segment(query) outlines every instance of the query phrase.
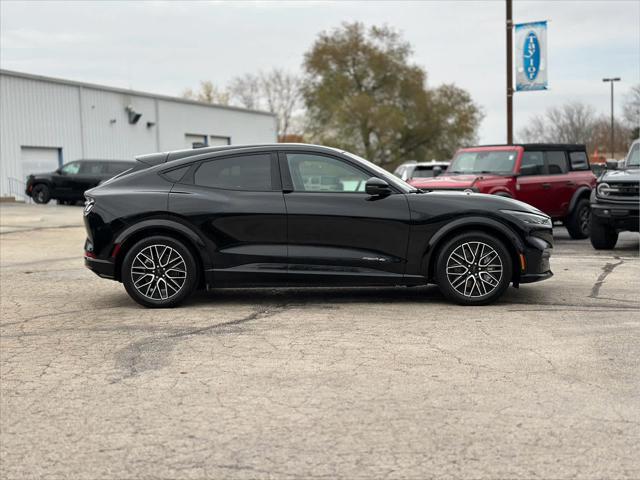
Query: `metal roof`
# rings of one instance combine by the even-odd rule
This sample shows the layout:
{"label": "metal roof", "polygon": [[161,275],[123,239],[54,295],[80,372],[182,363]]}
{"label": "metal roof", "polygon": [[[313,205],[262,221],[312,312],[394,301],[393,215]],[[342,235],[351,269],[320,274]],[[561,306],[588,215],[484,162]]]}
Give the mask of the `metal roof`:
{"label": "metal roof", "polygon": [[32,74],[2,69],[0,69],[0,75],[4,75],[32,80],[59,84],[78,87],[130,95],[175,102],[195,105],[213,108],[264,115],[275,117],[275,114],[265,111],[249,109],[238,107],[209,103],[177,97],[134,90],[108,86],[58,78]]}

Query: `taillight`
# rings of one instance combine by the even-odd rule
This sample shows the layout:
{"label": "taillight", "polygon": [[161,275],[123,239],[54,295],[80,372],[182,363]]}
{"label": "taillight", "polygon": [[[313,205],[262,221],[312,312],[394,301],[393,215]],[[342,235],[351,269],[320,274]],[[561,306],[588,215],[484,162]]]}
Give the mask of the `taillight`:
{"label": "taillight", "polygon": [[84,256],[88,258],[97,258],[95,254],[95,253],[89,251],[85,251],[85,252]]}
{"label": "taillight", "polygon": [[121,244],[117,243],[119,244],[115,244],[115,245],[112,252],[111,257],[112,258],[116,258],[120,250],[121,246]]}

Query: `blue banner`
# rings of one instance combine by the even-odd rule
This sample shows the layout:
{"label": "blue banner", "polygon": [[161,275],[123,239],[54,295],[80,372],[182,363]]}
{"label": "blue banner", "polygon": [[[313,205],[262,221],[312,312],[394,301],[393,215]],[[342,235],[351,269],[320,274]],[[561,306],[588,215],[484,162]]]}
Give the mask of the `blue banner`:
{"label": "blue banner", "polygon": [[516,86],[516,91],[540,90],[544,90],[548,87],[547,64],[547,22],[545,21],[515,24]]}

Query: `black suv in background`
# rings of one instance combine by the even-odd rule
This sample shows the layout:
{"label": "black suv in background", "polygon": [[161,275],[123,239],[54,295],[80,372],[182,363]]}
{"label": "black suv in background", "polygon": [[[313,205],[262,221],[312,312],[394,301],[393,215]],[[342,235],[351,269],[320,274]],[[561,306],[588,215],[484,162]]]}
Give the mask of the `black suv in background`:
{"label": "black suv in background", "polygon": [[26,186],[26,194],[39,204],[46,204],[52,199],[58,200],[58,204],[73,203],[84,199],[84,192],[113,177],[135,166],[135,162],[127,161],[103,160],[79,160],[65,164],[54,172],[28,175]]}
{"label": "black suv in background", "polygon": [[591,193],[591,223],[590,240],[595,249],[614,249],[620,231],[639,231],[640,177],[640,139],[634,141],[626,158],[622,165],[621,170],[605,171],[598,179],[596,188]]}

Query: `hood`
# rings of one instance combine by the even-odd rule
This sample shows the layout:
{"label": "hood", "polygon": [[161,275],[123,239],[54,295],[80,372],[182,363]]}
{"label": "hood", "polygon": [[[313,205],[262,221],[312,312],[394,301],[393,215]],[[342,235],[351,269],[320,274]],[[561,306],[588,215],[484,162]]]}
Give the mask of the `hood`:
{"label": "hood", "polygon": [[640,182],[640,168],[630,168],[625,170],[619,170],[607,171],[600,177],[599,182]]}
{"label": "hood", "polygon": [[487,194],[453,191],[434,191],[409,195],[408,197],[413,206],[419,211],[423,211],[422,204],[426,207],[425,213],[437,213],[442,214],[447,212],[433,212],[434,203],[429,200],[433,197],[446,199],[446,202],[436,202],[440,205],[446,205],[446,209],[454,212],[466,211],[470,213],[477,213],[481,215],[502,210],[511,210],[547,216],[544,212],[526,203],[510,198]]}
{"label": "hood", "polygon": [[500,178],[503,176],[492,174],[453,174],[449,175],[445,174],[434,178],[415,179],[408,182],[413,186],[424,189],[458,189],[471,188],[479,181]]}

